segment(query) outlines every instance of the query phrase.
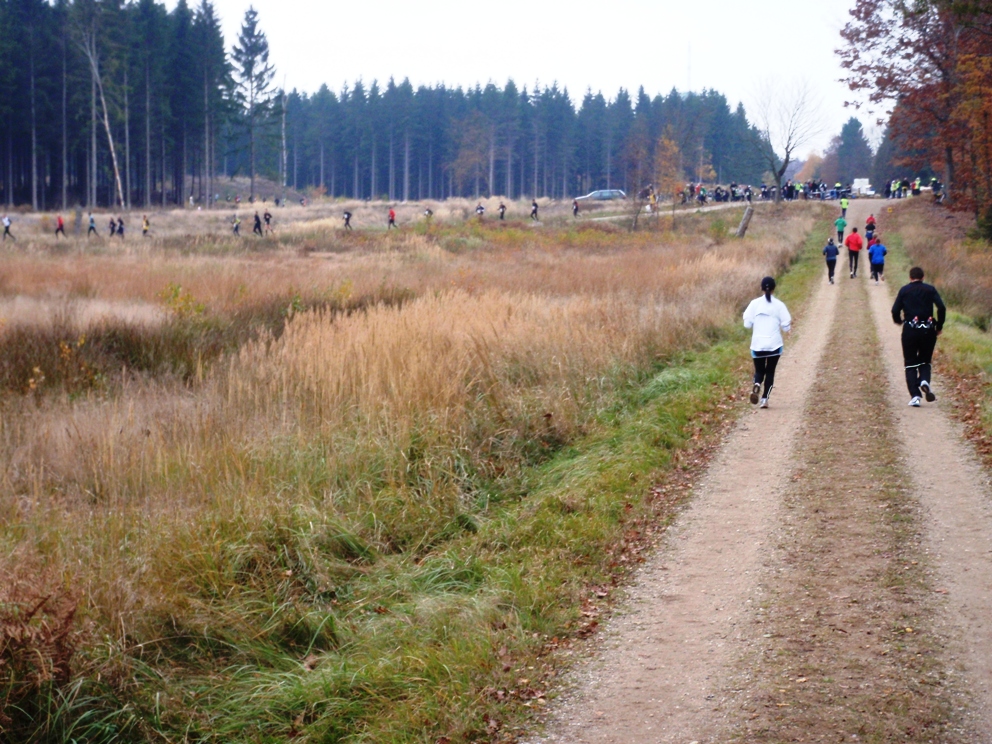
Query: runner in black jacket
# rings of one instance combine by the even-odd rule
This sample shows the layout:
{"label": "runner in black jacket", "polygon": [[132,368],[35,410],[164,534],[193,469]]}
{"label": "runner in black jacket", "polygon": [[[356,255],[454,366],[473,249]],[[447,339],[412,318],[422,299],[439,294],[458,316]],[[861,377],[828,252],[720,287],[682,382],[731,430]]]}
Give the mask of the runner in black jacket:
{"label": "runner in black jacket", "polygon": [[[936,400],[930,384],[931,361],[937,338],[941,332],[946,318],[946,308],[937,290],[931,285],[923,283],[924,273],[920,267],[910,269],[910,283],[900,289],[892,309],[893,322],[903,325],[902,340],[907,385],[911,396],[910,406],[919,407],[922,393],[930,403]],[[936,321],[934,317],[934,305],[937,309]]]}

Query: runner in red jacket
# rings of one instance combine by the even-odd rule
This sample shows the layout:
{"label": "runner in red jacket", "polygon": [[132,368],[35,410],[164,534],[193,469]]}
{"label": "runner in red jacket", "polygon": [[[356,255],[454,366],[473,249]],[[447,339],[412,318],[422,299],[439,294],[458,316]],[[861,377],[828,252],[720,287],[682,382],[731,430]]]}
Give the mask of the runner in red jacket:
{"label": "runner in red jacket", "polygon": [[858,228],[854,226],[850,235],[845,239],[844,243],[848,250],[850,269],[850,278],[856,278],[858,264],[858,260],[860,252],[864,246],[862,238],[858,233]]}

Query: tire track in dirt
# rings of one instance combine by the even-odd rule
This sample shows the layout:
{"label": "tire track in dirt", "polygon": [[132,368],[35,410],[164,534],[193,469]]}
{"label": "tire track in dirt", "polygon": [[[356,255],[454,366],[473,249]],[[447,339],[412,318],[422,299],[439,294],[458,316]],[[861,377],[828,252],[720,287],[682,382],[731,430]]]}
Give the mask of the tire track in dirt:
{"label": "tire track in dirt", "polygon": [[737,710],[730,711],[727,683],[755,628],[756,592],[769,537],[779,520],[782,495],[789,484],[794,436],[800,426],[833,319],[838,295],[835,287],[821,283],[810,302],[780,364],[771,409],[751,412],[739,422],[698,484],[691,503],[666,536],[660,549],[642,568],[623,606],[602,631],[603,647],[595,660],[574,675],[574,688],[554,710],[546,735],[533,742],[607,743],[712,741],[724,737],[733,726]]}
{"label": "tire track in dirt", "polygon": [[939,400],[918,409],[908,407],[899,329],[891,320],[891,307],[896,289],[909,279],[902,276],[889,276],[887,284],[869,288],[871,312],[877,327],[889,381],[889,397],[895,413],[895,435],[902,444],[905,468],[925,512],[925,543],[935,570],[935,588],[946,598],[944,610],[937,620],[948,645],[948,657],[962,678],[956,685],[967,691],[972,701],[963,722],[970,732],[969,741],[984,742],[992,739],[992,550],[992,494],[987,476],[959,428],[944,410],[939,367],[935,371],[934,388]]}

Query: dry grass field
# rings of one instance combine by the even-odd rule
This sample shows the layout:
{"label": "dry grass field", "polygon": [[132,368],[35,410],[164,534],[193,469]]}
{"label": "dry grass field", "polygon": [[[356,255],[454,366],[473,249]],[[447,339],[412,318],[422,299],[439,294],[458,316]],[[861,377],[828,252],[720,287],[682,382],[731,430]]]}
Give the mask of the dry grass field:
{"label": "dry grass field", "polygon": [[[755,220],[747,240],[724,240],[727,223],[709,215],[681,218],[675,228],[630,233],[606,223],[569,222],[565,212],[537,228],[516,215],[505,224],[464,218],[474,204],[445,204],[428,227],[408,208],[402,230],[341,232],[337,205],[286,220],[280,210],[274,237],[229,237],[221,214],[156,214],[151,238],[62,242],[27,232],[3,248],[0,281],[0,619],[6,645],[0,653],[0,728],[10,735],[60,741],[277,741],[304,734],[316,741],[436,741],[438,737],[501,738],[484,688],[505,673],[540,630],[558,631],[581,603],[566,585],[581,582],[581,561],[547,569],[580,544],[593,555],[616,537],[615,503],[598,523],[566,535],[533,497],[544,467],[603,428],[645,381],[720,335],[767,273],[779,274],[798,254],[817,219],[813,210],[789,209]],[[660,420],[655,437],[676,436],[686,422]],[[357,227],[374,224],[373,207],[353,208]],[[561,514],[583,510],[560,500]]]}

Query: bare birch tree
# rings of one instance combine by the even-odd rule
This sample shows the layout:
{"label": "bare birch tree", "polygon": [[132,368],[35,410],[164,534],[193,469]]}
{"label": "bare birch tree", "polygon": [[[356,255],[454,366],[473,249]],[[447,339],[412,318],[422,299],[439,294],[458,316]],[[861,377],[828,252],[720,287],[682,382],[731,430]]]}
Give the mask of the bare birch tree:
{"label": "bare birch tree", "polygon": [[99,54],[96,41],[97,37],[96,29],[92,23],[87,26],[77,30],[77,44],[88,61],[94,83],[98,93],[102,109],[104,127],[108,142],[112,162],[119,205],[124,209],[125,203],[118,161],[111,128],[109,114],[99,62]]}
{"label": "bare birch tree", "polygon": [[761,84],[755,96],[752,114],[755,118],[757,134],[754,139],[754,145],[775,179],[776,189],[776,201],[780,201],[782,180],[797,151],[822,131],[820,104],[813,94],[809,82],[804,80],[787,87],[767,80]]}

